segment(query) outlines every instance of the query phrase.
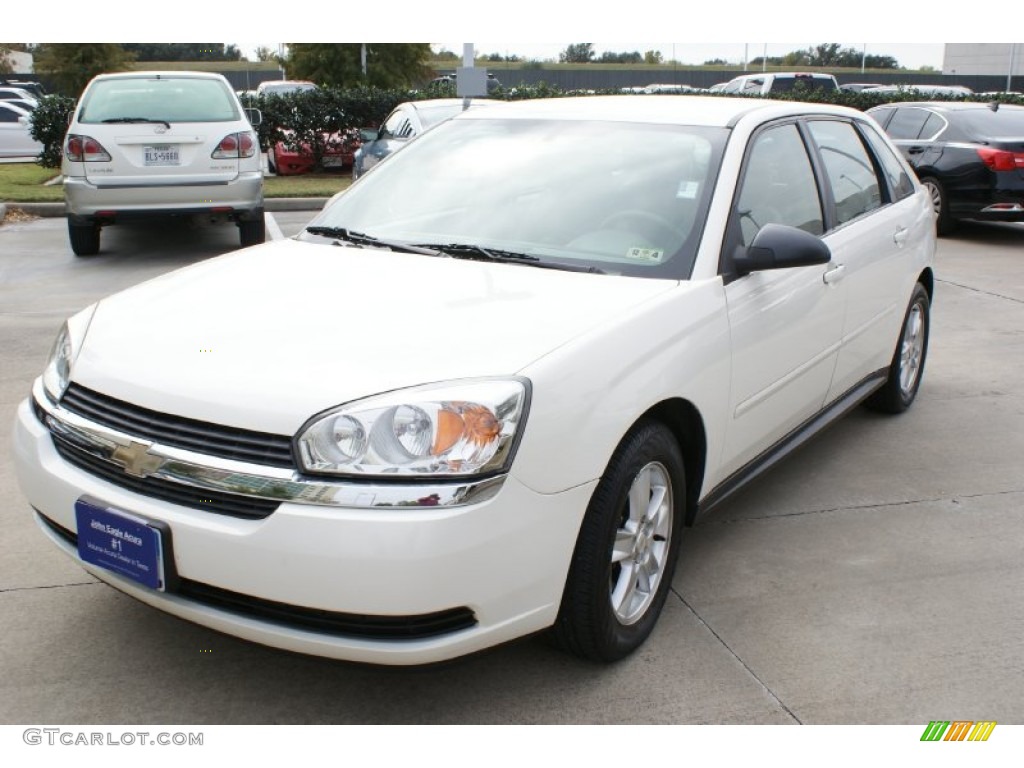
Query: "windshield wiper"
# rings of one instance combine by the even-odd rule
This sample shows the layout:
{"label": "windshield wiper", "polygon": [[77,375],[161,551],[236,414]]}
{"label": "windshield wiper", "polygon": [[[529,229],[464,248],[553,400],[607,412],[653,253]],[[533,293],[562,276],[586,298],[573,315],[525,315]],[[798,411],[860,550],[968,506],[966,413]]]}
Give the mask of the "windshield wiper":
{"label": "windshield wiper", "polygon": [[604,274],[603,270],[594,267],[558,262],[543,261],[539,257],[525,253],[485,247],[476,244],[456,243],[449,244],[420,244],[421,247],[434,249],[445,255],[457,258],[486,261],[518,263],[533,267],[599,274]]}
{"label": "windshield wiper", "polygon": [[435,256],[441,255],[437,250],[401,242],[384,240],[367,234],[340,227],[312,226],[303,230],[311,234],[335,239],[337,245],[341,243],[337,241],[344,241],[353,245],[386,248],[396,252],[414,253]]}
{"label": "windshield wiper", "polygon": [[105,124],[118,123],[134,124],[143,123],[163,124],[167,129],[171,129],[171,125],[168,121],[160,119],[153,119],[141,117],[121,117],[117,118],[111,118],[100,121]]}

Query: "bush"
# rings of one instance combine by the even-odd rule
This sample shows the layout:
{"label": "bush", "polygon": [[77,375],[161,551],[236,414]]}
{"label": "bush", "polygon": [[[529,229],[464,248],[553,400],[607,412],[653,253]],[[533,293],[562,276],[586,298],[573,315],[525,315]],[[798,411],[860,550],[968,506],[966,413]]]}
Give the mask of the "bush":
{"label": "bush", "polygon": [[71,116],[76,104],[76,99],[60,95],[48,95],[42,97],[30,118],[30,131],[33,139],[43,144],[43,149],[35,162],[46,168],[58,168],[61,164],[63,142]]}

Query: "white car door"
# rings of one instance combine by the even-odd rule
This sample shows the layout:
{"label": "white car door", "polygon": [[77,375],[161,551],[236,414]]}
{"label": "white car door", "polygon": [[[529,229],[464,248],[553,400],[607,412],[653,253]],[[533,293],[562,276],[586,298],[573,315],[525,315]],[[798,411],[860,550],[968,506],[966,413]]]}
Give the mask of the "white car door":
{"label": "white car door", "polygon": [[39,154],[43,149],[43,144],[32,139],[30,132],[29,112],[14,105],[10,105],[0,102],[0,157],[21,157],[30,158]]}
{"label": "white car door", "polygon": [[[725,287],[732,348],[732,368],[728,426],[721,467],[722,477],[734,473],[822,409],[835,367],[843,322],[845,295],[841,287],[826,280],[832,264],[758,271],[728,281]],[[766,126],[750,142],[726,240],[722,263],[725,273],[734,249],[749,246],[759,229],[769,223],[787,224],[820,236],[824,229],[823,207],[807,146],[795,121]]]}
{"label": "white car door", "polygon": [[875,133],[876,147],[870,147],[872,129],[866,124],[857,129],[851,121],[825,118],[807,121],[809,133],[823,163],[826,196],[831,196],[836,218],[827,240],[846,292],[847,304],[840,352],[827,400],[835,400],[890,363],[909,295],[907,261],[916,245],[927,242],[923,230],[934,225],[913,195],[914,186],[902,165]]}

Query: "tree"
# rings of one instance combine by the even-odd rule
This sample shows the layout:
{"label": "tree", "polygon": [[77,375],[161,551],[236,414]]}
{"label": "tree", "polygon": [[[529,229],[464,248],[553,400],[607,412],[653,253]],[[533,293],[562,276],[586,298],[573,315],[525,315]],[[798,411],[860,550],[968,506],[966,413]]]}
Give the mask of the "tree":
{"label": "tree", "polygon": [[268,47],[260,46],[255,49],[256,60],[262,62],[276,62],[279,60],[276,51]]}
{"label": "tree", "polygon": [[8,74],[13,72],[13,64],[8,55],[11,51],[10,44],[4,43],[0,43],[0,74]]}
{"label": "tree", "polygon": [[644,53],[644,64],[659,65],[663,63],[663,57],[660,51],[653,50],[649,50]]}
{"label": "tree", "polygon": [[621,64],[634,63],[641,63],[643,59],[638,51],[617,53],[606,51],[596,60],[601,63],[617,63]]}
{"label": "tree", "polygon": [[78,43],[65,44],[43,43],[34,48],[34,68],[35,72],[53,77],[60,91],[76,97],[94,76],[103,73],[129,70],[134,57],[120,45],[109,43],[96,44]]}
{"label": "tree", "polygon": [[[383,88],[396,88],[409,87],[429,77],[431,73],[428,64],[432,54],[428,43],[385,44],[381,43],[353,44],[320,44],[298,43],[290,44],[286,64],[290,77],[311,80],[321,85],[343,87],[367,85]],[[366,51],[367,71],[364,77],[361,59],[364,45]]]}
{"label": "tree", "polygon": [[828,43],[810,47],[807,52],[809,65],[822,67],[837,66],[841,66],[840,62],[841,56],[841,44],[837,43]]}
{"label": "tree", "polygon": [[566,49],[559,54],[559,61],[563,63],[588,63],[592,62],[595,56],[592,43],[569,44]]}

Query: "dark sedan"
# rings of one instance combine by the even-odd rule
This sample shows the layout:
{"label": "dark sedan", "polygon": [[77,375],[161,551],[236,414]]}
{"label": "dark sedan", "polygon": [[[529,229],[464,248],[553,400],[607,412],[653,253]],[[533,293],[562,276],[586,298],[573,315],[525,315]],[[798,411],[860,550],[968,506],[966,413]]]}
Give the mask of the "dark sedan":
{"label": "dark sedan", "polygon": [[951,232],[960,218],[993,221],[1024,221],[1024,107],[994,103],[972,102],[909,102],[879,106],[868,111],[886,131],[903,153],[932,197],[937,219],[937,230],[940,235]]}

